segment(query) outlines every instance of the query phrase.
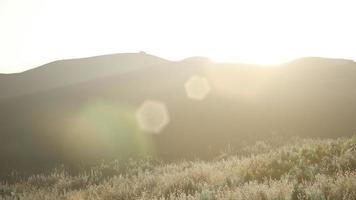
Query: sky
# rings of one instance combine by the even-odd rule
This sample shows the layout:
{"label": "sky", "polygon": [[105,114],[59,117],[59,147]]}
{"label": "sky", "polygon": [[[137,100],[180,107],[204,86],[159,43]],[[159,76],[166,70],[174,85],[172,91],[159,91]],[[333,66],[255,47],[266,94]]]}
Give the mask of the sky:
{"label": "sky", "polygon": [[237,62],[263,64],[274,64],[286,62],[296,58],[311,56],[352,59],[356,60],[356,3],[351,0],[268,0],[162,0],[51,0],[0,0],[0,73],[9,73],[20,72],[55,60],[84,57],[106,54],[144,51],[151,54],[171,60],[178,60],[192,56],[205,56],[216,62]]}

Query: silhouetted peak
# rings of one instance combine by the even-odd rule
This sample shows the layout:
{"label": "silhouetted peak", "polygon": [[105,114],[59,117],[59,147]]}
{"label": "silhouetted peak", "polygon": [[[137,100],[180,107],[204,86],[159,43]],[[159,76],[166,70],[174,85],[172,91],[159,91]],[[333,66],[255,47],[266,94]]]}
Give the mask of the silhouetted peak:
{"label": "silhouetted peak", "polygon": [[127,65],[129,63],[134,63],[151,64],[156,64],[165,62],[169,61],[153,55],[148,54],[142,51],[137,53],[125,53],[109,54],[89,57],[66,59],[54,61],[32,69],[25,71],[26,73],[30,73],[39,71],[48,70],[52,69],[54,67],[59,68],[71,66],[72,67],[77,67],[80,65],[94,65],[100,68],[103,66],[114,66],[117,64]]}

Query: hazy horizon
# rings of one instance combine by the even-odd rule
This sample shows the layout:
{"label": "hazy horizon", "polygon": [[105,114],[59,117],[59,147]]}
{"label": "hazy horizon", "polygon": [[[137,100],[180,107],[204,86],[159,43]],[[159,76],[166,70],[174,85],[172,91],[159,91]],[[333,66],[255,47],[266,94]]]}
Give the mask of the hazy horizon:
{"label": "hazy horizon", "polygon": [[212,59],[212,58],[201,55],[194,55],[175,60],[171,60],[160,56],[151,54],[148,52],[142,51],[138,51],[140,52],[127,52],[113,53],[96,55],[81,57],[64,58],[55,60],[53,60],[34,66],[27,66],[27,68],[23,70],[19,71],[11,72],[1,72],[0,70],[0,74],[13,74],[25,72],[29,70],[44,66],[50,64],[54,62],[60,61],[79,60],[88,58],[92,58],[104,56],[124,55],[125,54],[138,54],[142,53],[146,54],[163,59],[164,59],[170,62],[176,62],[192,58],[205,58],[210,60],[210,62],[224,64],[222,63],[229,64],[227,63],[234,64],[243,64],[261,66],[265,67],[270,67],[284,65],[297,60],[302,59],[315,58],[337,60],[349,60],[353,62],[355,62],[355,60],[351,59],[341,58],[329,57],[311,56],[299,57],[277,63],[255,63],[251,62],[235,61],[217,61]]}
{"label": "hazy horizon", "polygon": [[352,1],[300,1],[296,2],[276,0],[267,2],[261,1],[169,1],[157,0],[148,2],[139,0],[133,1],[51,1],[35,0],[29,1],[9,0],[0,0],[0,73],[11,73],[24,71],[57,60],[86,57],[123,52],[135,52],[144,51],[171,60],[179,60],[192,56],[206,56],[217,62],[237,62],[257,64],[277,64],[304,57],[321,57],[350,59],[355,60],[356,44],[354,37],[356,32],[352,25],[356,15]]}

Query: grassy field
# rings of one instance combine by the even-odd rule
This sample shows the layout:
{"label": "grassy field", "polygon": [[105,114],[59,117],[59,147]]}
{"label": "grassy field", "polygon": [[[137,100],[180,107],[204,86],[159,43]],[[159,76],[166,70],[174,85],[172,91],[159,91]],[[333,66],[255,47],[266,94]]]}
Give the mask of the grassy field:
{"label": "grassy field", "polygon": [[258,142],[237,152],[228,149],[220,157],[210,161],[179,161],[172,163],[165,163],[149,160],[134,161],[130,160],[123,165],[117,161],[103,163],[88,170],[84,170],[76,175],[71,175],[63,167],[59,167],[48,174],[39,174],[28,177],[21,177],[15,171],[11,176],[11,181],[3,181],[0,185],[0,199],[62,199],[74,200],[95,199],[110,200],[149,199],[190,199],[211,200],[215,199],[276,200],[288,199],[329,200],[356,200],[356,136],[350,138],[328,139],[294,139],[282,145],[275,146],[264,142]]}

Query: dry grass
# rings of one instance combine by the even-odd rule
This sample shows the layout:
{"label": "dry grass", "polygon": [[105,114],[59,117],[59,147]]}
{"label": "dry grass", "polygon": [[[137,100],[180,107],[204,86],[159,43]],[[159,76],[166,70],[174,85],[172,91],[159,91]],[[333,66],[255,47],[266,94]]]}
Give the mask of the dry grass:
{"label": "dry grass", "polygon": [[104,163],[78,175],[72,176],[62,169],[57,169],[48,175],[34,175],[20,180],[11,184],[4,182],[0,185],[0,199],[27,199],[31,200],[46,199],[80,200],[89,199],[111,200],[150,199],[197,199],[204,200],[223,199],[266,200],[300,199],[317,200],[356,200],[356,137],[331,140],[301,139],[296,140],[276,149],[261,143],[247,149],[250,153],[244,151],[244,156],[230,155],[211,161],[184,161],[168,164],[153,164],[148,161],[129,161],[124,172],[117,162]]}

